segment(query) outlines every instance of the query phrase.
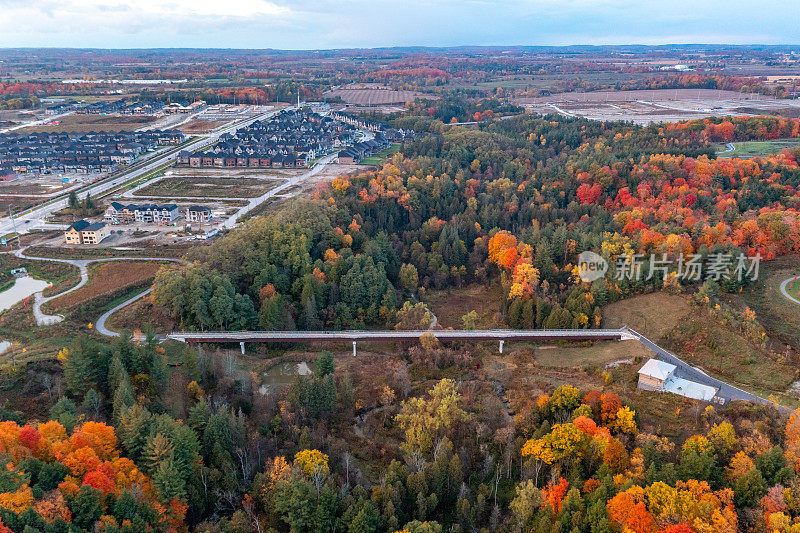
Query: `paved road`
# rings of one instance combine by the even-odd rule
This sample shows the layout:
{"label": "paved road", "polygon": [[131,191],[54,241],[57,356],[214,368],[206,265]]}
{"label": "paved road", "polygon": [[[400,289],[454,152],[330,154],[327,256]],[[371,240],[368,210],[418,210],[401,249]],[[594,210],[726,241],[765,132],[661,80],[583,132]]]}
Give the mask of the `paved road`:
{"label": "paved road", "polygon": [[111,337],[120,337],[119,333],[110,330],[106,328],[105,323],[110,316],[117,311],[131,304],[145,296],[151,292],[153,288],[149,288],[134,296],[102,314],[97,320],[95,324],[95,330],[100,334]]}
{"label": "paved road", "polygon": [[787,298],[800,305],[800,300],[790,295],[787,289],[787,285],[798,279],[798,276],[796,276],[783,281],[780,286],[780,290],[783,295]]}
{"label": "paved road", "polygon": [[441,340],[492,340],[499,341],[522,340],[626,340],[636,338],[625,329],[569,330],[511,330],[503,329],[481,330],[410,330],[406,331],[388,330],[358,331],[351,330],[343,331],[243,331],[227,332],[223,331],[201,332],[173,332],[167,337],[175,340],[194,343],[207,342],[302,342],[343,340],[348,341],[375,341],[392,342],[408,340],[418,340],[423,334],[431,334]]}
{"label": "paved road", "polygon": [[70,264],[79,268],[81,278],[78,284],[58,294],[44,297],[42,292],[37,292],[34,297],[33,312],[37,325],[51,325],[63,321],[64,315],[48,315],[41,310],[43,304],[77,290],[86,284],[89,280],[88,271],[88,264],[96,262],[121,261],[157,261],[180,262],[183,260],[171,258],[139,257],[115,257],[77,260],[73,259],[64,259],[44,258],[24,255],[25,248],[13,252],[16,256],[23,259],[49,261]]}
{"label": "paved road", "polygon": [[736,149],[735,148],[734,144],[730,142],[726,144],[726,150],[716,152],[716,155],[719,155],[732,152]]}
{"label": "paved road", "polygon": [[25,123],[24,123],[0,130],[0,134],[8,133],[23,128],[41,125],[46,122],[50,122],[64,117],[73,114],[75,110],[56,115],[50,116],[40,119]]}
{"label": "paved road", "polygon": [[337,158],[338,153],[334,153],[324,157],[318,161],[314,167],[300,175],[286,179],[281,184],[262,195],[258,197],[250,199],[247,204],[239,209],[226,220],[220,224],[220,228],[229,229],[233,228],[237,223],[239,219],[269,199],[286,190],[317,174],[328,164]]}
{"label": "paved road", "polygon": [[775,405],[770,401],[754,394],[745,391],[718,379],[714,378],[710,376],[700,369],[690,365],[672,353],[662,348],[644,336],[633,330],[628,331],[656,354],[658,359],[667,362],[676,366],[675,376],[720,389],[717,395],[728,400],[741,400],[770,405]]}
{"label": "paved road", "polygon": [[[157,152],[151,155],[145,164],[135,163],[133,168],[114,178],[102,180],[80,191],[81,195],[89,192],[95,197],[118,186],[141,177],[154,170],[177,159],[179,152],[185,150],[200,150],[216,142],[223,134],[234,131],[249,125],[257,120],[264,120],[281,111],[274,108],[268,112],[249,119],[231,124],[210,134],[203,135],[198,139],[181,147],[181,149],[164,152]],[[0,235],[11,233],[15,229],[21,233],[25,233],[40,226],[45,218],[51,214],[67,206],[68,197],[65,197],[31,209],[16,215],[13,222],[8,216],[0,218]]]}

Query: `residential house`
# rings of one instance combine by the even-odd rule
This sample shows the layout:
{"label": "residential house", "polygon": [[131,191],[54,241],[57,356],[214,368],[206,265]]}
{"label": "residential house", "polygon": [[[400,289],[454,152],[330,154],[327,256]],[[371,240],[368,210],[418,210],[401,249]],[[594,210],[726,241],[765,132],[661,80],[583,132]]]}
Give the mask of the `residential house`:
{"label": "residential house", "polygon": [[71,225],[65,232],[65,242],[68,244],[97,244],[110,235],[111,231],[108,225],[104,222],[99,222],[91,223],[85,220],[79,220]]}
{"label": "residential house", "polygon": [[189,222],[200,222],[202,223],[210,221],[212,217],[211,210],[207,207],[194,205],[187,208],[186,213],[186,220]]}

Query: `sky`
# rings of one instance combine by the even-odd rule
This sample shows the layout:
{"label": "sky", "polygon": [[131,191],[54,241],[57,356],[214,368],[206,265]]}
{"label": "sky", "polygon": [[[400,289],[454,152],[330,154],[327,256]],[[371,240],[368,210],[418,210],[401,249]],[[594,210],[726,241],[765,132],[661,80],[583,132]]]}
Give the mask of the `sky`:
{"label": "sky", "polygon": [[343,0],[0,0],[0,47],[193,48],[247,48],[312,49],[401,46],[627,44],[800,44],[800,31],[797,24],[800,0]]}

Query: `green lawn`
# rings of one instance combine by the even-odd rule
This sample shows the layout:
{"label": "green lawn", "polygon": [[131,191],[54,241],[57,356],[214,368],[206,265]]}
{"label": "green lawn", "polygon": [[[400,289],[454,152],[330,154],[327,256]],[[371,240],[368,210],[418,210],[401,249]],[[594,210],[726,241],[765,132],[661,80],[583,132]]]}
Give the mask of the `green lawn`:
{"label": "green lawn", "polygon": [[[791,148],[800,145],[800,139],[777,139],[768,141],[753,141],[734,143],[734,150],[729,152],[722,153],[718,153],[719,158],[726,158],[737,157],[741,158],[762,157],[777,153],[786,148]],[[720,146],[718,150],[721,152],[725,150],[726,146]]]}
{"label": "green lawn", "polygon": [[796,298],[800,299],[800,280],[788,283],[786,287],[786,291],[792,296]]}
{"label": "green lawn", "polygon": [[364,158],[359,164],[366,165],[378,166],[382,165],[387,159],[399,151],[400,145],[398,144],[394,144],[380,152],[372,156]]}

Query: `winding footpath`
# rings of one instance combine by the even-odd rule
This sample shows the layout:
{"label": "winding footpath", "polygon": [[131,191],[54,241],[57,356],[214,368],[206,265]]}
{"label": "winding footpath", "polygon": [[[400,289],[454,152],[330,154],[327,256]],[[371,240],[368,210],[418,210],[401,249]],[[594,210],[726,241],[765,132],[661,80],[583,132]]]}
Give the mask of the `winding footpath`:
{"label": "winding footpath", "polygon": [[789,294],[787,290],[787,286],[791,283],[799,279],[798,275],[793,277],[785,280],[781,283],[780,288],[780,292],[787,298],[795,303],[800,304],[800,300],[796,298]]}
{"label": "winding footpath", "polygon": [[[25,247],[14,252],[14,255],[22,259],[32,260],[47,261],[69,264],[75,266],[79,269],[81,278],[78,284],[58,294],[46,297],[40,292],[35,293],[35,298],[32,308],[37,325],[51,325],[65,320],[62,314],[48,315],[42,311],[42,306],[48,302],[80,289],[89,281],[88,268],[89,263],[116,261],[146,261],[183,262],[181,259],[157,257],[117,257],[86,259],[68,259],[37,257],[25,255]],[[119,336],[117,332],[112,332],[105,327],[106,320],[112,313],[124,307],[151,291],[148,289],[103,314],[98,321],[96,329],[100,334],[107,336]]]}
{"label": "winding footpath", "polygon": [[149,288],[137,294],[102,314],[97,320],[95,324],[95,330],[100,334],[111,337],[119,337],[120,333],[108,329],[105,325],[106,321],[112,314],[142,298],[151,292],[153,288]]}

